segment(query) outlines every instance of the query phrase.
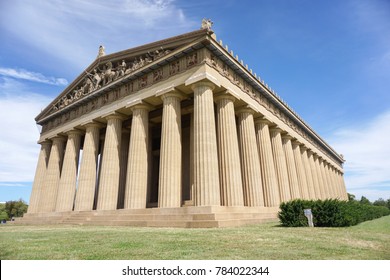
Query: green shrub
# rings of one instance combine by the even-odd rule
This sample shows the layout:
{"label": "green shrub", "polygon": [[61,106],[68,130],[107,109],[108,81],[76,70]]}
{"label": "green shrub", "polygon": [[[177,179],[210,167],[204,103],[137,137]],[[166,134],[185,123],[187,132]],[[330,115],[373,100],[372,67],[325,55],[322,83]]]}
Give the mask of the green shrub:
{"label": "green shrub", "polygon": [[290,227],[307,226],[307,219],[304,215],[304,209],[312,208],[313,220],[314,225],[318,227],[342,227],[355,225],[364,221],[375,219],[386,215],[390,215],[390,209],[382,206],[374,206],[370,204],[362,204],[356,201],[340,201],[335,199],[319,200],[314,201],[312,200],[298,200],[300,199],[282,203],[280,206],[280,211],[278,215],[282,225]]}
{"label": "green shrub", "polygon": [[308,226],[307,218],[304,215],[304,209],[312,208],[314,204],[314,201],[310,201],[297,199],[298,200],[294,200],[287,202],[282,203],[280,206],[281,211],[278,214],[279,218],[281,221],[282,225],[291,227]]}

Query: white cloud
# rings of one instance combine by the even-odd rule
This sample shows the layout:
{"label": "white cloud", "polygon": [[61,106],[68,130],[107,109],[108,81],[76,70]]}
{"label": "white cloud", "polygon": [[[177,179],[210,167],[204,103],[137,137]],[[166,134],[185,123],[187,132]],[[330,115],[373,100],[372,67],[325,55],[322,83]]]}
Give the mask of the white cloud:
{"label": "white cloud", "polygon": [[107,53],[111,53],[168,36],[179,34],[194,29],[195,24],[183,16],[183,11],[175,6],[173,1],[167,0],[131,0],[123,1],[119,0],[109,1],[100,0],[94,1],[64,0],[42,1],[29,1],[15,0],[3,3],[0,12],[0,21],[5,29],[11,34],[28,44],[60,60],[83,69],[96,57],[99,44],[105,45]]}
{"label": "white cloud", "polygon": [[23,84],[15,80],[7,78],[0,78],[0,120],[1,118],[0,127],[1,134],[0,141],[0,182],[4,183],[17,182],[25,182],[33,180],[39,147],[36,143],[39,136],[39,132],[34,120],[35,116],[50,102],[49,98],[29,91]]}
{"label": "white cloud", "polygon": [[0,75],[5,76],[11,77],[13,78],[26,80],[41,83],[53,85],[67,86],[68,82],[66,79],[62,78],[47,77],[40,73],[28,71],[24,69],[18,69],[6,68],[0,67]]}
{"label": "white cloud", "polygon": [[363,195],[367,197],[371,200],[375,200],[380,197],[385,198],[390,198],[390,147],[389,143],[390,135],[390,111],[387,111],[374,118],[358,124],[354,126],[342,129],[336,132],[329,142],[338,151],[344,154],[346,161],[344,166],[347,191],[354,194],[358,197]]}

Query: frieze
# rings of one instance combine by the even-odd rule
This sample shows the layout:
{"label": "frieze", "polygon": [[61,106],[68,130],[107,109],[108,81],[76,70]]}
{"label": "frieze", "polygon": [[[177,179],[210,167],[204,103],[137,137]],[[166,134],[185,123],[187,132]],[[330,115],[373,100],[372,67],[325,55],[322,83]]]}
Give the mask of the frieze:
{"label": "frieze", "polygon": [[197,56],[197,52],[195,52],[191,54],[186,57],[187,68],[191,67],[197,64],[198,64]]}
{"label": "frieze", "polygon": [[163,79],[163,69],[161,68],[158,69],[153,72],[153,82],[157,82]]}
{"label": "frieze", "polygon": [[180,63],[179,61],[175,61],[171,63],[170,62],[170,66],[169,70],[170,69],[169,73],[171,76],[176,74],[176,73],[180,72]]}

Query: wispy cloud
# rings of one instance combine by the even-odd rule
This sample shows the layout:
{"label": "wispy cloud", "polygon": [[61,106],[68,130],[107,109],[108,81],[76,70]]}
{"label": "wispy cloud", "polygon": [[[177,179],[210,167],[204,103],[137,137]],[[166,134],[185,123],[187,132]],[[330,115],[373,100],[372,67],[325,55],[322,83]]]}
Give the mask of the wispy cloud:
{"label": "wispy cloud", "polygon": [[28,183],[24,182],[0,182],[0,188],[5,187],[23,187],[30,186],[31,184],[31,182],[26,182]]}
{"label": "wispy cloud", "polygon": [[358,196],[364,195],[372,200],[374,200],[380,197],[386,198],[390,198],[390,147],[389,143],[390,133],[390,110],[379,115],[374,118],[358,124],[354,126],[345,128],[337,131],[329,141],[334,148],[345,155],[346,162],[344,167],[345,171],[345,179],[348,191]]}
{"label": "wispy cloud", "polygon": [[134,46],[191,30],[198,25],[186,18],[182,10],[177,7],[172,0],[131,0],[123,1],[119,0],[109,1],[100,0],[92,1],[66,0],[40,1],[30,1],[14,0],[14,1],[2,3],[0,11],[0,21],[7,32],[29,45],[46,53],[74,67],[76,65],[80,68],[85,68],[97,55],[98,46],[102,44],[106,46],[106,52],[110,53],[129,48]]}
{"label": "wispy cloud", "polygon": [[0,120],[0,134],[0,183],[21,182],[27,182],[33,180],[39,148],[36,143],[39,136],[39,132],[34,120],[35,116],[50,102],[49,98],[33,92],[24,84],[14,79],[0,77]]}
{"label": "wispy cloud", "polygon": [[9,77],[31,81],[41,83],[52,85],[66,86],[69,82],[67,80],[63,78],[47,77],[40,73],[28,71],[24,69],[18,69],[6,68],[0,67],[0,75]]}

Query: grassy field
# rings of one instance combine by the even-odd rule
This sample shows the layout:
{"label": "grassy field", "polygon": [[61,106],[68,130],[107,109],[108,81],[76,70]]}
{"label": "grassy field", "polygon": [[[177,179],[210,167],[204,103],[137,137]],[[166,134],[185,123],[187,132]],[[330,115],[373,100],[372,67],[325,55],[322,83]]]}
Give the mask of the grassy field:
{"label": "grassy field", "polygon": [[345,228],[284,228],[275,223],[270,223],[236,228],[218,229],[181,229],[81,226],[34,226],[0,225],[0,259],[150,259],[390,259],[390,215],[376,220],[366,222],[353,227]]}

